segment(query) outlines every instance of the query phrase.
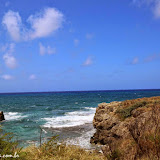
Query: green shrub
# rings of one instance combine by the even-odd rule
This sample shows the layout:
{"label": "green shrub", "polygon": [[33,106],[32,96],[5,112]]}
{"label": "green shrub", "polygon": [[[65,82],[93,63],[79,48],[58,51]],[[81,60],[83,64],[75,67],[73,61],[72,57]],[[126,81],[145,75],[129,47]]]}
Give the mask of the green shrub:
{"label": "green shrub", "polygon": [[11,133],[3,133],[3,131],[0,127],[0,159],[5,159],[10,160],[8,159],[13,159],[12,155],[13,156],[15,157],[13,158],[24,159],[22,158],[26,155],[24,154],[26,153],[22,152],[22,148],[20,148],[18,147],[18,143],[13,140],[13,134]]}
{"label": "green shrub", "polygon": [[120,109],[115,112],[118,113],[123,119],[127,118],[131,116],[131,112],[135,109],[142,107],[143,107],[148,103],[145,101],[141,101],[143,102],[138,102],[126,108]]}
{"label": "green shrub", "polygon": [[119,151],[117,150],[115,150],[110,153],[112,154],[107,155],[107,159],[110,160],[120,160],[121,155]]}

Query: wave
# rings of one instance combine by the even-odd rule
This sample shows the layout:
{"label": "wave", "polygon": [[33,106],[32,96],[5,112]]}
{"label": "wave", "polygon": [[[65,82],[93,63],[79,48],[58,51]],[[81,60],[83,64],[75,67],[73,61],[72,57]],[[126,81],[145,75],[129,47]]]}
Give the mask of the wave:
{"label": "wave", "polygon": [[96,108],[92,107],[85,107],[85,109],[92,110],[96,111]]}
{"label": "wave", "polygon": [[92,136],[95,132],[95,129],[91,129],[90,131],[83,133],[80,137],[76,137],[69,139],[71,138],[66,139],[66,141],[65,141],[67,145],[74,145],[79,146],[83,148],[88,149],[96,148],[98,146],[93,146],[90,142],[91,134]]}
{"label": "wave", "polygon": [[95,107],[94,109],[89,107],[87,109],[90,111],[77,111],[64,113],[66,114],[63,116],[47,118],[41,118],[47,122],[43,125],[43,127],[52,128],[58,128],[73,127],[83,125],[87,123],[92,123],[95,112],[95,108],[96,109]]}
{"label": "wave", "polygon": [[21,113],[15,112],[6,112],[5,114],[4,112],[5,120],[9,121],[12,120],[18,120],[23,118],[27,116],[22,115]]}

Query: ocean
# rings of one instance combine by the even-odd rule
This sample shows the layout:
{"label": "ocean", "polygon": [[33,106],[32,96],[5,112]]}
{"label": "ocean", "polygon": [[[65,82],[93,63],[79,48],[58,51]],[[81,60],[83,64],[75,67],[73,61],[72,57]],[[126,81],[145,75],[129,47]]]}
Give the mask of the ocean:
{"label": "ocean", "polygon": [[94,134],[94,129],[92,125],[92,121],[97,107],[99,103],[106,102],[108,103],[114,101],[121,101],[129,99],[134,99],[138,98],[156,96],[160,96],[160,90],[123,90],[119,91],[96,91],[66,92],[32,93],[12,93],[0,94],[0,110],[4,112],[5,117],[5,121],[1,122],[1,126],[4,132],[12,132],[15,139],[19,142],[21,146],[26,146],[30,144],[39,144],[40,138],[40,131],[42,134],[42,140],[44,141],[48,140],[51,136],[55,135],[59,135],[59,139],[71,144],[77,144],[83,147],[91,147],[89,141],[90,137]]}

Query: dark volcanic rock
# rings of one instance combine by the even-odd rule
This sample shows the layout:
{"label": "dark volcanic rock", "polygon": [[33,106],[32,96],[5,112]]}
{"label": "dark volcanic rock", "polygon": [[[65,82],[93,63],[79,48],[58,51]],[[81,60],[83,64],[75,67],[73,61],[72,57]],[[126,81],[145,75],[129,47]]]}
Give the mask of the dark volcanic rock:
{"label": "dark volcanic rock", "polygon": [[3,111],[0,111],[0,121],[1,121],[5,120],[4,116]]}

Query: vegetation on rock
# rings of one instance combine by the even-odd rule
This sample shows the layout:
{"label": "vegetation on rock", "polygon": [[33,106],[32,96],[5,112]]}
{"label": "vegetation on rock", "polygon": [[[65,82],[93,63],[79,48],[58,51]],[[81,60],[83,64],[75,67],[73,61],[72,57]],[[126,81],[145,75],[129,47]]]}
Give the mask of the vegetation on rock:
{"label": "vegetation on rock", "polygon": [[105,156],[112,160],[116,159],[129,160],[160,160],[160,97],[152,97],[150,98],[142,98],[120,102],[103,103],[98,106],[93,122],[94,127],[96,128],[96,132],[91,139],[91,143],[98,143],[103,145],[102,149]]}

